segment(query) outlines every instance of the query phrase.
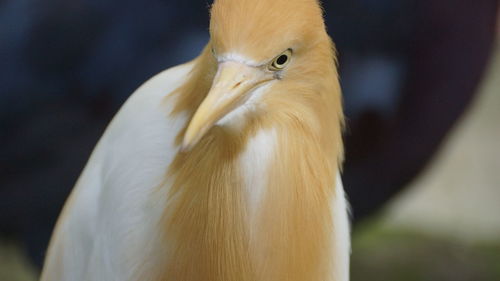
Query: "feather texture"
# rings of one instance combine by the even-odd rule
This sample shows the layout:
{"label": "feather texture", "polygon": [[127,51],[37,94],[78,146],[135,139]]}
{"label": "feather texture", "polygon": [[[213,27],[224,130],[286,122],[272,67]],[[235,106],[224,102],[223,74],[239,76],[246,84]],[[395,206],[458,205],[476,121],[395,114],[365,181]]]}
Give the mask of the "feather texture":
{"label": "feather texture", "polygon": [[[314,0],[217,0],[211,10],[211,41],[194,61],[167,71],[147,82],[130,98],[114,119],[100,141],[64,209],[53,236],[41,280],[154,280],[177,281],[300,281],[348,281],[349,237],[346,204],[338,172],[344,155],[341,134],[343,118],[334,47],[325,30],[320,5]],[[287,48],[294,51],[287,69],[264,87],[255,88],[246,102],[216,124],[189,150],[179,149],[191,119],[210,91],[220,63],[229,60],[260,68]]]}

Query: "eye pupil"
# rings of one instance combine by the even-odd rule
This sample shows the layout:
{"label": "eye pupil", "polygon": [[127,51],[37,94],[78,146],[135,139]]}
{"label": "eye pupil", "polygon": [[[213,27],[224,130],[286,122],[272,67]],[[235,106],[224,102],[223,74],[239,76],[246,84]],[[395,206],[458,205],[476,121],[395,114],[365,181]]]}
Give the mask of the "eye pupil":
{"label": "eye pupil", "polygon": [[282,65],[286,63],[288,59],[288,56],[286,55],[282,55],[278,57],[276,61],[277,66],[278,65]]}
{"label": "eye pupil", "polygon": [[280,55],[274,58],[270,64],[268,65],[268,69],[271,71],[278,71],[284,69],[285,67],[289,62],[292,54],[292,50],[290,49],[288,49]]}

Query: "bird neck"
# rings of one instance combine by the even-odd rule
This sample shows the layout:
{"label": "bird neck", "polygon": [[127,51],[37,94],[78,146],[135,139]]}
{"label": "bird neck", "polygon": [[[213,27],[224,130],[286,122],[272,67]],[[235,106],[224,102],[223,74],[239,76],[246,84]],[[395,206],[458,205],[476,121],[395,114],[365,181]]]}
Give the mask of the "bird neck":
{"label": "bird neck", "polygon": [[[340,123],[338,118],[333,120],[337,125],[321,121],[321,114],[331,114],[322,101],[318,101],[318,110],[314,113],[296,104],[288,104],[291,108],[276,113],[251,117],[245,127],[237,131],[214,127],[191,151],[178,153],[168,171],[168,178],[173,179],[170,188],[168,208],[165,212],[165,238],[171,249],[163,280],[209,281],[302,280],[318,281],[331,280],[335,243],[333,235],[331,202],[335,196],[335,178],[338,168],[338,158],[341,154]],[[250,171],[241,165],[241,157],[249,147],[249,141],[263,131],[270,132],[274,149],[252,153],[270,153],[266,171],[256,175],[265,179],[264,191],[258,199],[256,212],[252,212],[248,190],[252,190],[245,178]],[[210,86],[206,73],[215,73],[204,51],[197,63],[205,65],[204,76],[195,69],[191,77],[192,81],[179,88],[178,102],[173,114],[184,112],[193,112],[203,99]],[[265,163],[254,163],[255,166]],[[182,131],[178,140],[182,139]]]}

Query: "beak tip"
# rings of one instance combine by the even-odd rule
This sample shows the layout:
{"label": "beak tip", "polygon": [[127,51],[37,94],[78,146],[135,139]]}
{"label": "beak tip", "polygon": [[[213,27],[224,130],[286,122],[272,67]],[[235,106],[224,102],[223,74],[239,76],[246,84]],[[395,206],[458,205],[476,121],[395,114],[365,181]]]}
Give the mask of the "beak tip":
{"label": "beak tip", "polygon": [[200,139],[205,133],[206,129],[205,130],[202,126],[201,129],[197,124],[199,123],[191,121],[185,133],[181,144],[180,149],[182,152],[186,152],[190,150],[197,144]]}
{"label": "beak tip", "polygon": [[191,144],[185,139],[184,139],[180,147],[180,151],[183,152],[188,152],[191,148]]}

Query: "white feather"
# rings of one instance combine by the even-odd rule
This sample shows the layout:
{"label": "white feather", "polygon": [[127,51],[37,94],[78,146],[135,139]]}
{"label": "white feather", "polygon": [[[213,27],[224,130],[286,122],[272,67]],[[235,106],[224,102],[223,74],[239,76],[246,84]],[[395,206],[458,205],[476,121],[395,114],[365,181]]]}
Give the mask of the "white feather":
{"label": "white feather", "polygon": [[243,177],[246,189],[250,216],[250,224],[252,224],[252,219],[259,207],[259,203],[261,203],[265,194],[265,189],[267,185],[268,179],[267,171],[270,169],[269,165],[272,159],[271,158],[274,154],[277,137],[275,129],[269,130],[261,130],[249,140],[245,150],[241,155],[239,161],[243,171]]}
{"label": "white feather", "polygon": [[219,63],[228,61],[232,61],[237,62],[251,66],[257,67],[263,65],[263,63],[260,63],[250,59],[245,56],[242,55],[237,53],[228,53],[217,56],[217,60]]}
{"label": "white feather", "polygon": [[333,215],[334,243],[336,252],[334,253],[335,257],[334,261],[336,262],[336,275],[333,280],[340,281],[349,281],[349,270],[351,249],[349,215],[349,206],[345,195],[340,173],[337,173],[336,180],[336,189],[334,201],[332,204],[333,208],[332,211]]}
{"label": "white feather", "polygon": [[160,217],[165,208],[167,188],[158,188],[178,148],[174,143],[175,138],[186,122],[185,116],[173,119],[168,115],[174,102],[165,100],[166,96],[179,86],[187,77],[188,72],[192,67],[191,63],[166,70],[145,83],[130,97],[110,124],[96,147],[73,192],[60,222],[44,268],[43,281],[54,281],[52,277],[60,273],[60,280],[117,280],[122,281],[133,280],[142,272],[160,265],[156,264],[163,249],[156,238],[161,232],[158,228]]}

